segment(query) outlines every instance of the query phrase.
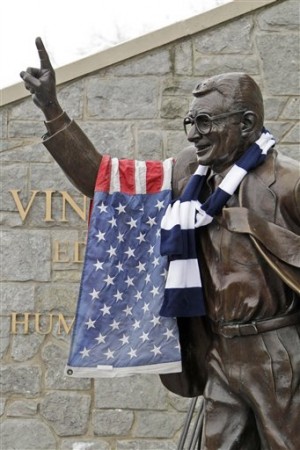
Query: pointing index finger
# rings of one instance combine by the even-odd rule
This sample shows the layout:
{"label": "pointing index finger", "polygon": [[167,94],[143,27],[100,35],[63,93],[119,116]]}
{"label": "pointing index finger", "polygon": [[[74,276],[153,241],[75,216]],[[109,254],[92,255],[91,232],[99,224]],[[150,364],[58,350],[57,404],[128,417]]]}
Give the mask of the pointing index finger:
{"label": "pointing index finger", "polygon": [[48,54],[40,37],[38,37],[35,42],[39,55],[41,67],[41,69],[51,69],[52,67]]}

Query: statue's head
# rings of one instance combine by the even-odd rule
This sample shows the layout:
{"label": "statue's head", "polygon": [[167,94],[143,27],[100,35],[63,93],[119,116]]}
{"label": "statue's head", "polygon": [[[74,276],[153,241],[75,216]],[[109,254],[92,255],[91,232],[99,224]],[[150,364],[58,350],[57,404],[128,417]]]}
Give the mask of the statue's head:
{"label": "statue's head", "polygon": [[187,116],[184,120],[188,140],[195,145],[199,162],[204,165],[208,165],[218,172],[222,171],[231,166],[242,154],[248,146],[260,136],[263,125],[264,116],[263,101],[260,89],[256,83],[249,75],[242,73],[225,73],[210,78],[198,84],[193,92],[194,97]]}

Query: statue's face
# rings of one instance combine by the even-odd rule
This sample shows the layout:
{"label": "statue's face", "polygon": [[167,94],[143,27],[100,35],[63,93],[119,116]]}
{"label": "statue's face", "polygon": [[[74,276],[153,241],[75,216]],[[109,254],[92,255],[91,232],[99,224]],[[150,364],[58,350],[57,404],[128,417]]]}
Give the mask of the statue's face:
{"label": "statue's face", "polygon": [[[241,134],[241,124],[242,112],[237,114],[218,119],[212,122],[211,127],[207,134],[202,134],[194,124],[190,129],[187,136],[188,140],[194,144],[196,148],[197,157],[200,164],[210,166],[215,172],[221,172],[229,167],[240,157],[244,150],[243,146],[243,142]],[[188,114],[189,117],[194,118],[200,114],[205,113],[212,117],[222,114],[228,113],[233,110],[221,94],[216,91],[214,91],[200,97],[194,98]]]}

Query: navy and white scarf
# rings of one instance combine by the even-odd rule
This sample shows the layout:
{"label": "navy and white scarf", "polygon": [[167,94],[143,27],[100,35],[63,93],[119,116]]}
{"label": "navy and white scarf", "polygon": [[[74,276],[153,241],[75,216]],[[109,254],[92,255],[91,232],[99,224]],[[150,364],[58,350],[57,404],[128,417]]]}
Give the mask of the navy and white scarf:
{"label": "navy and white scarf", "polygon": [[214,217],[221,212],[223,207],[236,190],[248,172],[264,162],[268,151],[276,143],[273,137],[264,127],[260,138],[248,148],[239,160],[234,164],[221,183],[202,205],[198,199],[206,177],[208,167],[199,165],[195,173],[189,181],[181,197],[169,205],[161,223],[161,254],[169,256],[169,269],[165,289],[164,301],[160,312],[161,316],[174,317],[201,316],[205,314],[205,304],[195,240],[195,229],[211,223]]}

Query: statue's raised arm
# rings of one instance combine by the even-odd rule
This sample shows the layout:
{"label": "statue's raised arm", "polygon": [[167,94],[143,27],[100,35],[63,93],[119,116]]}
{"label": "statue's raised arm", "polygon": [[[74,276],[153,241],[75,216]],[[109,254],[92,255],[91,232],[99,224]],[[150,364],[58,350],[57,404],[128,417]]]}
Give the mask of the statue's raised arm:
{"label": "statue's raised arm", "polygon": [[36,68],[30,67],[20,73],[21,78],[23,79],[25,88],[31,93],[34,104],[42,111],[45,117],[45,123],[47,131],[43,138],[43,143],[64,171],[73,184],[83,193],[89,197],[93,196],[94,188],[98,171],[99,165],[101,161],[101,156],[87,137],[75,122],[69,118],[67,114],[63,110],[57,98],[55,72],[50,61],[49,56],[40,37],[35,40],[39,56],[40,62],[40,68]]}

